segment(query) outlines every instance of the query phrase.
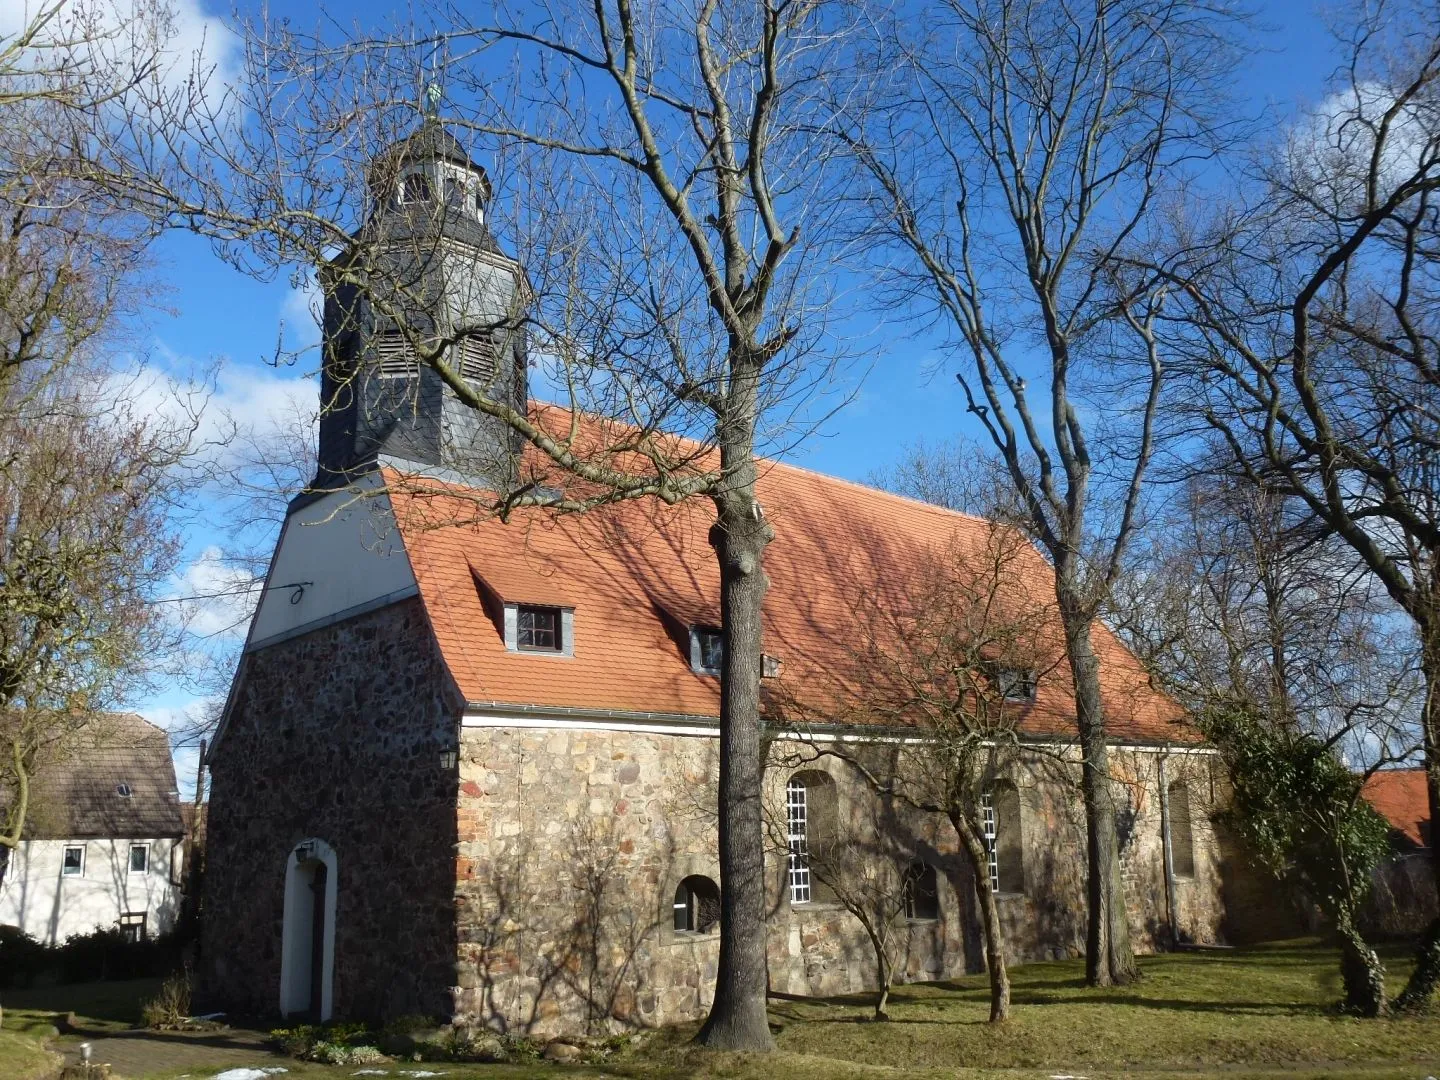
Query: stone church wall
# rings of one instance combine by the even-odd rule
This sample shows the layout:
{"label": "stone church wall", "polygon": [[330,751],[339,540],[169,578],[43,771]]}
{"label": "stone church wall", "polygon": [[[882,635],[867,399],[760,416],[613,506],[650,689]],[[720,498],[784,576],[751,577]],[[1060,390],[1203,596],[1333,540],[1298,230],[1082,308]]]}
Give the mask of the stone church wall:
{"label": "stone church wall", "polygon": [[381,1017],[409,1013],[441,1014],[448,1009],[456,955],[453,917],[456,770],[442,768],[441,753],[455,748],[460,704],[436,652],[421,602],[411,599],[257,651],[244,658],[229,719],[212,761],[200,974],[203,995],[224,1008],[273,1016],[278,1007],[284,885],[287,860],[298,842],[317,837],[335,850],[337,862],[333,998],[335,1017]]}
{"label": "stone church wall", "polygon": [[[717,935],[674,932],[672,904],[679,881],[697,873],[717,882],[715,799],[717,742],[711,738],[621,731],[465,727],[461,739],[457,892],[459,966],[454,1005],[456,1020],[520,1032],[601,1031],[702,1017],[709,1004],[718,953]],[[1047,758],[1018,765],[1025,875],[1024,891],[999,898],[1012,961],[1062,958],[1084,954],[1084,825],[1072,768]],[[807,764],[832,776],[841,827],[860,844],[885,832],[888,849],[922,859],[938,869],[940,919],[905,923],[901,930],[897,982],[941,979],[984,969],[972,879],[946,821],[890,805],[877,814],[877,801],[836,761]],[[791,769],[776,767],[767,772],[770,891],[769,971],[772,991],[799,995],[861,992],[873,986],[874,956],[858,922],[818,888],[815,902],[791,907],[786,886],[784,791]],[[1122,783],[1124,862],[1136,948],[1148,951],[1169,941],[1155,754],[1117,752],[1113,766]],[[1194,801],[1194,874],[1175,880],[1177,917],[1186,940],[1216,941],[1221,920],[1220,855],[1208,815],[1209,761],[1197,756],[1185,764]],[[1176,780],[1177,759],[1171,759],[1169,782]]]}

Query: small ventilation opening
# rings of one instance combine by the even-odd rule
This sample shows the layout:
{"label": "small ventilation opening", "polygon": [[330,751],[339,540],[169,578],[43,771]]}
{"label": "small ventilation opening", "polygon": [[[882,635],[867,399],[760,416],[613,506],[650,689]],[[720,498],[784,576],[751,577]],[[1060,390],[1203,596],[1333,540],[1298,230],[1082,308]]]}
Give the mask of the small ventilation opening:
{"label": "small ventilation opening", "polygon": [[400,333],[392,332],[379,335],[375,338],[375,350],[379,376],[383,378],[390,379],[409,378],[418,373],[418,366],[414,352],[405,336]]}
{"label": "small ventilation opening", "polygon": [[495,350],[493,337],[488,333],[479,332],[463,338],[458,344],[458,373],[462,379],[472,383],[488,384],[493,380],[495,373]]}

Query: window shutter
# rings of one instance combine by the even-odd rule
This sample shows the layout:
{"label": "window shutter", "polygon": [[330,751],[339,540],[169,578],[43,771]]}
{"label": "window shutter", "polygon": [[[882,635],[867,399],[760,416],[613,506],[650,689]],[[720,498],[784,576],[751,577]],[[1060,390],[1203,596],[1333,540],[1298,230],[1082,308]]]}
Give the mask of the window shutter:
{"label": "window shutter", "polygon": [[495,351],[493,338],[488,334],[476,334],[463,338],[458,344],[458,375],[467,382],[487,384],[493,380],[495,372]]}
{"label": "window shutter", "polygon": [[417,374],[417,366],[412,349],[403,334],[395,333],[381,334],[374,340],[379,374],[381,378],[408,378]]}

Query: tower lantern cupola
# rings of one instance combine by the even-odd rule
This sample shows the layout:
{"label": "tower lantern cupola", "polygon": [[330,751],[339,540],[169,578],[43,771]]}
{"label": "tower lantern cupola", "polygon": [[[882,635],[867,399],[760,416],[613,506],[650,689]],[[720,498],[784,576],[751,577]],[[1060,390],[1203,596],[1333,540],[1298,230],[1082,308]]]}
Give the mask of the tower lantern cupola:
{"label": "tower lantern cupola", "polygon": [[435,365],[441,364],[481,394],[523,407],[527,399],[526,352],[520,317],[521,267],[501,250],[488,228],[490,178],[439,120],[428,116],[414,132],[387,148],[368,166],[368,215],[346,251],[320,269],[325,300],[318,483],[329,485],[347,480],[385,457],[405,463],[443,467],[499,488],[513,475],[514,440],[502,422],[483,416],[460,400]]}

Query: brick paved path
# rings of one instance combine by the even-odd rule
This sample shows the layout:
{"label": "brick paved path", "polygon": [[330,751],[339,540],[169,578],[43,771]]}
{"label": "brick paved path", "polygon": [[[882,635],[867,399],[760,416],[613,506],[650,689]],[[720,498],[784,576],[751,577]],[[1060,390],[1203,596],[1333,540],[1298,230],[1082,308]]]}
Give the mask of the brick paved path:
{"label": "brick paved path", "polygon": [[87,1034],[82,1031],[69,1033],[51,1044],[54,1049],[64,1054],[68,1063],[80,1060],[80,1043],[91,1043],[91,1061],[109,1063],[117,1077],[139,1077],[154,1073],[178,1073],[190,1071],[200,1080],[226,1069],[244,1066],[260,1068],[291,1063],[291,1059],[276,1053],[266,1045],[264,1035],[258,1031],[226,1029],[212,1032],[155,1032],[144,1030]]}

